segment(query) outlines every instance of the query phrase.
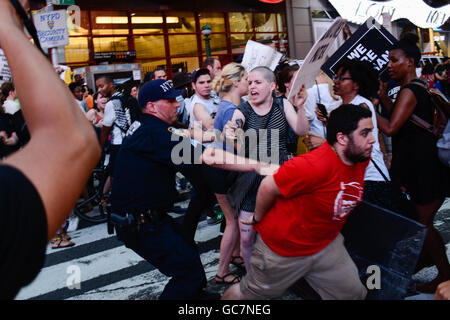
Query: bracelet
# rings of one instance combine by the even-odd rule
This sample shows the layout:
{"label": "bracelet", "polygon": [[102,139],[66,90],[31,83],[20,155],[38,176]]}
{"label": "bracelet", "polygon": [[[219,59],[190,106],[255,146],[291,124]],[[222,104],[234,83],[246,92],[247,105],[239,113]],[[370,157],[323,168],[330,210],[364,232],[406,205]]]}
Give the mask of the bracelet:
{"label": "bracelet", "polygon": [[253,215],[252,219],[252,223],[253,225],[258,223],[260,222],[255,219],[255,215]]}

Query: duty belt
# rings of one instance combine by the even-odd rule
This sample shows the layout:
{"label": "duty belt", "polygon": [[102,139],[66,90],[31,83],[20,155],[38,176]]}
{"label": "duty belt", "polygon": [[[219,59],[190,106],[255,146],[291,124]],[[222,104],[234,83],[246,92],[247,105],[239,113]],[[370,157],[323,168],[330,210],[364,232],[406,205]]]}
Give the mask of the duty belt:
{"label": "duty belt", "polygon": [[108,213],[108,233],[112,234],[112,228],[111,224],[117,225],[121,227],[124,227],[133,225],[138,227],[143,224],[149,223],[153,224],[162,221],[167,216],[167,211],[163,210],[153,209],[148,209],[146,210],[141,210],[133,212],[129,212],[125,214]]}

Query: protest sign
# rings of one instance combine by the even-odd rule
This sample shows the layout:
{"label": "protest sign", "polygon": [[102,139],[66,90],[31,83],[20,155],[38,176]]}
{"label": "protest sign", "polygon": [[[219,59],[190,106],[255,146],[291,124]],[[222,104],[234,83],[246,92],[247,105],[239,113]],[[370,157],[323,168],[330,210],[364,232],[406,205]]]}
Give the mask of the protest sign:
{"label": "protest sign", "polygon": [[0,49],[0,85],[5,82],[10,81],[11,81],[12,78],[10,69],[5,55],[4,54],[3,50]]}
{"label": "protest sign", "polygon": [[334,42],[342,30],[346,22],[341,18],[336,18],[330,27],[315,44],[308,53],[301,67],[295,76],[288,98],[291,99],[300,89],[303,84],[306,88],[310,88],[314,83],[321,66],[327,60],[327,54],[331,48]]}
{"label": "protest sign", "polygon": [[331,78],[333,78],[337,72],[336,68],[343,59],[366,61],[371,62],[383,80],[386,80],[388,76],[387,67],[389,51],[393,44],[397,42],[396,38],[392,35],[371,16],[360,28],[358,28],[355,32],[327,61],[322,67],[322,70]]}
{"label": "protest sign", "polygon": [[276,67],[282,57],[282,54],[271,47],[251,40],[248,40],[246,45],[244,54],[242,64],[249,73],[254,67],[260,66],[265,66],[269,68],[273,71]]}
{"label": "protest sign", "polygon": [[38,13],[34,14],[33,18],[41,46],[43,48],[52,48],[65,46],[69,44],[69,37],[67,23],[67,14],[66,10],[58,10],[56,11]]}

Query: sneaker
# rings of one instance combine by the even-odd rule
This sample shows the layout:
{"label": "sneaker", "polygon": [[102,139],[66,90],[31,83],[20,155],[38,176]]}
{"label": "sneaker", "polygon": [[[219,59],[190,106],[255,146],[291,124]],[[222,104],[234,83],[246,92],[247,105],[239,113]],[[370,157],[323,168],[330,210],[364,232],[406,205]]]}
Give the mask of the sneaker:
{"label": "sneaker", "polygon": [[66,231],[69,232],[71,232],[77,230],[79,222],[79,218],[72,213],[69,217],[68,220],[68,226]]}
{"label": "sneaker", "polygon": [[207,223],[210,224],[216,224],[221,223],[224,218],[224,216],[222,212],[220,211],[215,211],[212,217],[208,216],[207,217]]}

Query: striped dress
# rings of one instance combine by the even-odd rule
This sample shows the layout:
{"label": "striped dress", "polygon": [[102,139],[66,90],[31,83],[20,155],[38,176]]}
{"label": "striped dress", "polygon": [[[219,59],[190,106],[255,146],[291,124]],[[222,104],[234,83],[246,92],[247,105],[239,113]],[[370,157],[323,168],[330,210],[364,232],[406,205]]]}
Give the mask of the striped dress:
{"label": "striped dress", "polygon": [[[262,162],[275,161],[281,164],[288,159],[287,149],[288,123],[284,111],[283,98],[275,98],[271,110],[265,115],[261,116],[256,113],[247,101],[236,107],[242,112],[246,119],[243,130],[246,132],[245,147],[245,156]],[[251,184],[244,199],[241,210],[252,212],[255,210],[256,196],[259,186],[264,176],[256,175]],[[257,137],[257,143],[255,144],[252,137]]]}

